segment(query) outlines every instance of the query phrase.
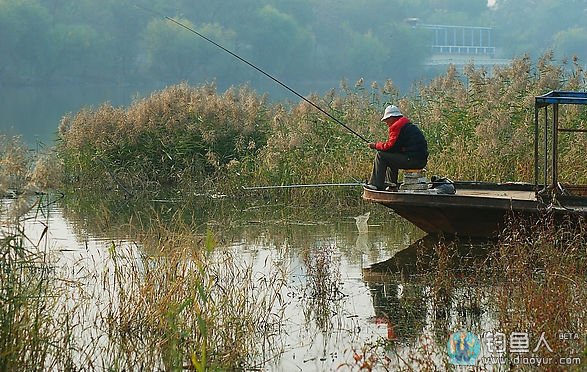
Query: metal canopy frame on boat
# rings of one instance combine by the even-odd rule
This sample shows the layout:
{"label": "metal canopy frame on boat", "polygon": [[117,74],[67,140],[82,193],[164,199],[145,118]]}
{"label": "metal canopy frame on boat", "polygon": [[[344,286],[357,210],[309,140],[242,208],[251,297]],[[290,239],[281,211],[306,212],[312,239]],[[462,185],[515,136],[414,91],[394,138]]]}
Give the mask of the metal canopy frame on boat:
{"label": "metal canopy frame on boat", "polygon": [[[546,195],[561,194],[565,192],[559,182],[559,173],[558,160],[559,156],[558,145],[560,132],[581,133],[587,133],[587,128],[559,128],[559,105],[587,105],[587,92],[565,91],[552,91],[543,95],[535,97],[534,128],[534,156],[535,162],[534,167],[536,191],[541,195]],[[543,132],[544,150],[543,159],[543,188],[540,190],[539,180],[540,176],[539,138],[540,134],[540,111],[544,112],[543,117],[544,121]],[[552,107],[551,120],[549,124],[549,107]],[[550,131],[552,138],[549,138]]]}

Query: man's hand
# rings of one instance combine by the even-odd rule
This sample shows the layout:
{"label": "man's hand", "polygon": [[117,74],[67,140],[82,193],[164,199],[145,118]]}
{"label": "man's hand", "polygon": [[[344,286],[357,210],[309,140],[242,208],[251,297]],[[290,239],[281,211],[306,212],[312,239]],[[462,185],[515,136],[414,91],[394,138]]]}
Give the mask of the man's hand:
{"label": "man's hand", "polygon": [[371,149],[376,149],[376,143],[374,142],[370,142],[369,144],[368,142],[368,147]]}

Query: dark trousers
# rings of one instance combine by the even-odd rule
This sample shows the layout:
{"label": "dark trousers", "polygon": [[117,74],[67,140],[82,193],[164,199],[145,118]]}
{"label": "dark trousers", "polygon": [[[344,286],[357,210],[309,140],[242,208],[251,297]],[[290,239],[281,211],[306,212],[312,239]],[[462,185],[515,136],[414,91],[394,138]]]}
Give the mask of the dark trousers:
{"label": "dark trousers", "polygon": [[386,177],[388,182],[398,184],[398,175],[399,169],[416,169],[425,168],[427,161],[424,159],[410,159],[407,155],[400,153],[394,153],[378,151],[374,161],[372,173],[369,183],[378,187],[378,189],[383,190],[385,185]]}

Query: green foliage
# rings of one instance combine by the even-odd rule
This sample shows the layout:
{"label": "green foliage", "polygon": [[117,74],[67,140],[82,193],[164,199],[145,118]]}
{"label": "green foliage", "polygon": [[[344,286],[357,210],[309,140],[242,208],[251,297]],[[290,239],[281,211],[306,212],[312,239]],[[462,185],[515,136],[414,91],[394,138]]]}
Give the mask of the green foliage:
{"label": "green foliage", "polygon": [[[410,27],[405,19],[418,18],[421,23],[494,27],[493,41],[501,58],[519,57],[527,53],[534,58],[552,48],[557,59],[577,57],[586,60],[584,45],[583,0],[556,2],[544,0],[497,1],[497,5],[489,10],[485,0],[415,1],[298,0],[285,2],[276,0],[240,1],[236,7],[230,0],[194,4],[186,0],[156,1],[105,0],[98,3],[94,1],[2,0],[0,4],[0,49],[6,52],[0,63],[0,82],[11,84],[40,84],[68,82],[146,84],[157,87],[182,81],[198,84],[213,81],[222,87],[250,82],[253,87],[275,92],[280,88],[261,79],[256,72],[210,44],[165,18],[171,16],[282,79],[323,92],[341,79],[392,79],[403,89],[435,71],[424,65],[431,52],[429,48],[431,36],[418,27]],[[553,13],[560,20],[565,22],[553,22]]]}
{"label": "green foliage", "polygon": [[265,5],[255,12],[248,21],[250,22],[248,30],[244,31],[244,38],[248,40],[256,40],[259,44],[244,55],[249,55],[251,61],[265,61],[264,64],[271,67],[272,74],[288,80],[298,78],[311,69],[312,56],[311,52],[314,48],[313,34],[307,30],[293,17],[282,12],[272,5]]}
{"label": "green foliage", "polygon": [[[142,70],[149,75],[158,79],[171,80],[178,76],[189,78],[198,81],[204,81],[214,76],[220,76],[231,69],[231,65],[235,61],[219,58],[211,52],[213,47],[205,41],[198,38],[187,30],[165,19],[156,19],[149,22],[142,38],[142,46],[146,53],[146,60]],[[188,20],[184,19],[177,19],[177,21],[192,29],[193,29],[229,49],[234,49],[235,35],[233,31],[225,29],[218,23],[206,24],[197,27]]]}
{"label": "green foliage", "polygon": [[44,57],[50,50],[50,40],[47,33],[51,20],[46,9],[35,0],[20,0],[16,1],[2,0],[0,4],[0,47],[3,57],[0,63],[0,81],[15,82],[23,79],[27,81],[35,80],[38,76],[43,74]]}
{"label": "green foliage", "polygon": [[478,24],[478,19],[482,17],[487,10],[487,0],[455,0],[451,1],[439,0],[424,1],[428,6],[428,13],[425,19],[426,19],[428,23],[439,24],[461,25],[474,26],[487,26]]}
{"label": "green foliage", "polygon": [[[286,2],[273,0],[240,1],[237,7],[230,0],[195,4],[184,0],[160,1],[122,1],[106,0],[99,2],[83,0],[74,2],[39,0],[4,1],[0,2],[0,47],[8,53],[0,63],[0,82],[13,84],[63,82],[155,84],[171,84],[185,80],[197,85],[214,80],[224,87],[249,81],[257,88],[262,85],[256,72],[239,64],[236,60],[163,17],[172,17],[280,77],[316,89],[328,89],[326,83],[348,78],[391,78],[406,88],[413,80],[422,77],[424,59],[428,56],[427,40],[418,36],[419,31],[407,27],[404,20],[409,17],[418,17],[429,24],[437,13],[447,22],[454,22],[449,17],[457,8],[473,25],[485,24],[480,0],[465,4],[456,0],[436,4],[432,7],[425,3],[415,4],[403,1],[333,1],[299,0]],[[389,58],[389,53],[402,58]]]}
{"label": "green foliage", "polygon": [[[102,36],[95,29],[88,25],[84,24],[69,24],[67,25],[58,25],[51,30],[51,37],[57,47],[47,51],[46,57],[46,75],[53,74],[73,74],[83,76],[94,76],[98,64],[89,62],[74,65],[70,64],[62,65],[62,59],[63,55],[67,55],[76,60],[85,60],[90,56],[98,57],[99,50],[104,48]],[[96,58],[97,62],[101,59]]]}
{"label": "green foliage", "polygon": [[[2,222],[0,228],[0,371],[23,370],[39,371],[44,370],[67,370],[72,357],[67,352],[72,345],[71,331],[73,327],[68,314],[64,314],[62,305],[58,301],[60,283],[56,278],[53,263],[46,253],[47,227],[41,232],[36,243],[32,242],[25,230],[25,221],[32,218],[21,218],[14,209],[7,212],[2,209],[0,215]],[[12,208],[19,209],[18,205]]]}
{"label": "green foliage", "polygon": [[557,49],[556,57],[560,59],[569,58],[576,55],[583,60],[587,59],[587,54],[581,43],[582,37],[574,38],[575,44],[570,48],[566,46],[562,47],[558,45],[562,35],[568,35],[573,34],[573,30],[579,28],[584,30],[585,4],[583,0],[554,1],[544,0],[519,0],[515,1],[503,0],[496,0],[496,7],[492,12],[493,24],[500,27],[496,30],[496,40],[504,49],[506,55],[518,56],[528,54],[534,58],[538,58],[541,54],[550,49]]}

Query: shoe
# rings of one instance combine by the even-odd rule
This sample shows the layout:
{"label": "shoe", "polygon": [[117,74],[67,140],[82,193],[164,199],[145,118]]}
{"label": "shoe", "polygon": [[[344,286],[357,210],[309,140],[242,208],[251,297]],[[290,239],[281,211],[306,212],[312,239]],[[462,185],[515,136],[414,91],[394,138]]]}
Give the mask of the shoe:
{"label": "shoe", "polygon": [[365,184],[364,187],[369,189],[371,190],[378,191],[379,189],[378,187],[372,184]]}
{"label": "shoe", "polygon": [[397,191],[398,189],[398,185],[395,183],[390,183],[385,185],[388,186],[385,189],[385,191]]}

